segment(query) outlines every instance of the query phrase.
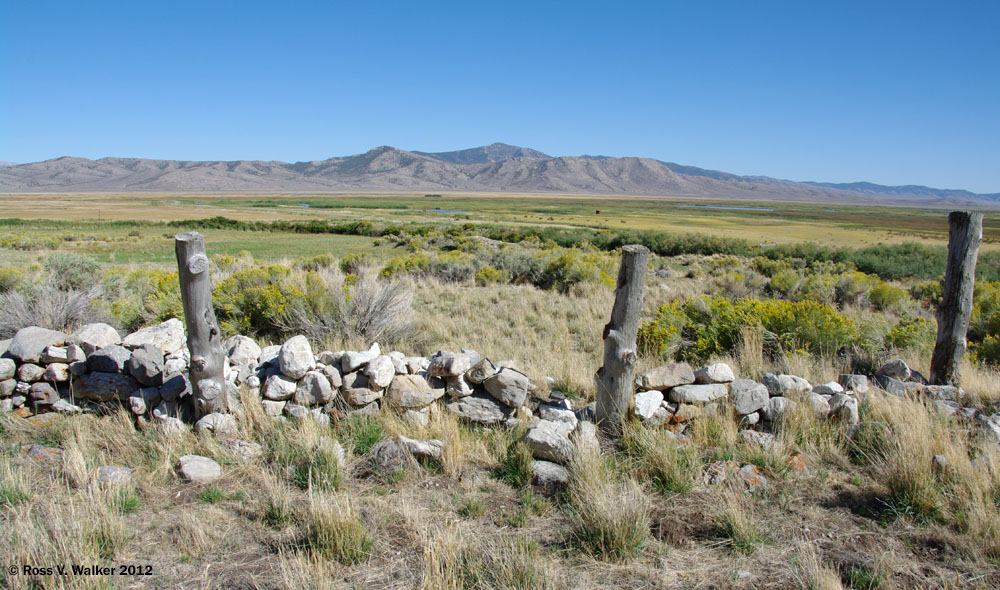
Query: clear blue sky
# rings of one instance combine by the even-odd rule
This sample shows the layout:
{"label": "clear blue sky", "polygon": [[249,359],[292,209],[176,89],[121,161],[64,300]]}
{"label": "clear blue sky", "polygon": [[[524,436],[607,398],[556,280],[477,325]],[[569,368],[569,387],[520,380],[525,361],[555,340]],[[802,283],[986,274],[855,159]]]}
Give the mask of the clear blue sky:
{"label": "clear blue sky", "polygon": [[179,159],[240,159],[311,160],[362,152],[382,144],[422,151],[452,150],[500,141],[531,147],[555,155],[636,155],[744,174],[760,174],[796,180],[867,181],[1000,192],[1000,2],[759,1],[597,2],[296,2],[79,1],[9,0],[0,3],[0,160],[27,162],[67,155],[88,157],[121,156]]}

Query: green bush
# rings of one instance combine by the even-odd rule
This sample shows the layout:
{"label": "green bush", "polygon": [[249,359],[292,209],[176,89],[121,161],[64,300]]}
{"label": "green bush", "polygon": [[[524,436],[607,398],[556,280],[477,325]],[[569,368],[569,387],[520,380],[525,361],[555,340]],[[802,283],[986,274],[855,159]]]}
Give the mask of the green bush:
{"label": "green bush", "polygon": [[100,278],[100,264],[93,258],[70,252],[54,252],[47,257],[43,265],[44,270],[49,274],[49,281],[57,287],[64,290],[77,289],[86,289],[96,284]]}
{"label": "green bush", "polygon": [[0,267],[0,293],[2,293],[14,289],[17,285],[23,281],[27,273],[23,269],[14,267],[8,267]]}
{"label": "green bush", "polygon": [[292,269],[282,265],[271,265],[264,267],[255,267],[238,271],[218,284],[213,291],[213,303],[220,325],[226,333],[274,335],[281,334],[280,321],[284,312],[292,302],[305,296],[303,291],[292,282]]}
{"label": "green bush", "polygon": [[371,265],[375,262],[369,254],[351,253],[344,257],[340,263],[340,270],[346,274],[357,274],[362,267]]}
{"label": "green bush", "polygon": [[876,309],[883,311],[894,309],[898,307],[907,297],[907,293],[902,289],[885,283],[880,283],[871,289],[868,296],[870,301]]}
{"label": "green bush", "polygon": [[474,275],[474,279],[477,286],[485,286],[493,284],[505,282],[508,278],[508,276],[505,272],[487,265],[479,268]]}

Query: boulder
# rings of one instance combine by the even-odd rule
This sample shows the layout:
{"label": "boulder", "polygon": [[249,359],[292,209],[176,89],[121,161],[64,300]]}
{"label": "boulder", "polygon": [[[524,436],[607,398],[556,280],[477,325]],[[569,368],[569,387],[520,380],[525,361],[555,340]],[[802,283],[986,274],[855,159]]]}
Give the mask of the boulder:
{"label": "boulder", "polygon": [[675,363],[658,367],[641,374],[636,380],[639,389],[646,390],[659,390],[663,391],[678,386],[695,383],[695,376],[689,364],[685,363]]}
{"label": "boulder", "polygon": [[335,366],[339,367],[345,351],[341,351],[335,352],[326,350],[318,353],[315,356],[317,363],[329,366]]}
{"label": "boulder", "polygon": [[284,412],[288,417],[298,419],[303,419],[310,416],[309,408],[304,406],[289,402],[286,402],[284,408]]}
{"label": "boulder", "polygon": [[342,397],[349,403],[356,406],[360,406],[369,404],[379,399],[383,396],[383,390],[374,390],[369,387],[368,377],[360,372],[345,374],[343,377],[343,384],[341,390]]}
{"label": "boulder", "polygon": [[905,381],[911,377],[911,370],[903,360],[899,359],[893,359],[880,367],[875,375],[890,377],[901,381]]}
{"label": "boulder", "polygon": [[58,399],[52,404],[51,409],[54,412],[61,414],[76,414],[82,412],[82,408],[69,402],[67,399]]}
{"label": "boulder", "polygon": [[33,383],[43,378],[45,373],[45,369],[38,365],[30,363],[26,363],[19,366],[17,372],[17,380],[27,383]]}
{"label": "boulder", "polygon": [[60,346],[66,343],[67,335],[61,332],[33,326],[19,329],[10,342],[6,354],[21,362],[30,363],[39,363],[45,350],[48,346]]}
{"label": "boulder", "polygon": [[78,329],[68,338],[67,342],[78,346],[83,350],[84,354],[88,356],[97,350],[113,345],[117,345],[122,343],[122,339],[116,329],[105,323],[93,323],[85,325]]}
{"label": "boulder", "polygon": [[931,399],[950,401],[960,401],[964,395],[964,391],[959,387],[948,385],[929,385],[924,387],[924,391]]}
{"label": "boulder", "polygon": [[278,356],[279,369],[281,373],[294,380],[300,379],[308,372],[316,368],[316,364],[311,347],[306,337],[301,334],[288,340],[281,346]]}
{"label": "boulder", "polygon": [[641,391],[635,394],[635,414],[645,420],[649,420],[661,405],[664,399],[663,392],[656,390],[650,390],[648,391]]}
{"label": "boulder", "polygon": [[139,383],[130,376],[117,373],[91,372],[77,378],[73,383],[73,392],[76,397],[98,402],[104,402],[114,400],[124,401],[139,388]]}
{"label": "boulder", "polygon": [[523,437],[524,441],[532,451],[533,456],[538,459],[551,461],[556,463],[567,464],[573,457],[574,447],[569,438],[569,433],[564,424],[542,420],[535,420],[529,426]]}
{"label": "boulder", "polygon": [[577,447],[586,449],[596,454],[600,452],[600,446],[598,438],[596,425],[592,422],[586,421],[579,421],[574,429],[570,432],[570,439],[574,442]]}
{"label": "boulder", "polygon": [[701,384],[728,383],[735,380],[735,376],[731,368],[726,363],[715,363],[709,365],[694,372],[695,379],[694,383]]}
{"label": "boulder", "polygon": [[869,388],[869,382],[867,376],[855,374],[840,374],[838,377],[838,382],[846,391],[854,391],[860,394],[863,394],[867,392]]}
{"label": "boulder", "polygon": [[368,377],[369,385],[372,389],[383,389],[389,386],[396,374],[395,366],[391,358],[387,355],[380,355],[369,361],[364,370],[364,374]]}
{"label": "boulder", "polygon": [[213,433],[216,435],[229,435],[236,434],[238,430],[236,421],[232,415],[219,413],[211,413],[204,416],[195,423],[194,429],[199,434],[206,434]]}
{"label": "boulder", "polygon": [[304,406],[314,406],[324,404],[334,399],[334,393],[329,380],[322,372],[316,371],[309,371],[298,382],[293,396],[295,403]]}
{"label": "boulder", "polygon": [[375,444],[364,459],[356,464],[354,468],[354,476],[360,478],[375,477],[383,479],[393,477],[413,464],[413,459],[409,452],[394,440],[382,440]]}
{"label": "boulder", "polygon": [[262,394],[265,399],[273,401],[285,401],[291,399],[295,393],[297,388],[297,382],[293,379],[283,374],[278,373],[270,376],[265,383]]}
{"label": "boulder", "polygon": [[808,381],[798,376],[781,374],[782,375],[775,375],[771,373],[765,373],[762,383],[766,386],[771,397],[784,397],[801,398],[810,392],[813,389]]}
{"label": "boulder", "polygon": [[403,418],[409,422],[423,426],[428,426],[430,419],[430,412],[431,406],[427,406],[422,408],[408,408],[403,411]]}
{"label": "boulder", "polygon": [[672,402],[683,404],[708,403],[727,396],[728,392],[727,386],[723,384],[708,384],[700,385],[694,384],[675,386],[668,391],[667,398]]}
{"label": "boulder", "polygon": [[88,356],[86,361],[87,367],[91,372],[116,373],[124,372],[126,364],[132,353],[127,349],[120,345],[112,345],[99,350]]}
{"label": "boulder", "polygon": [[398,375],[392,380],[385,398],[385,403],[391,407],[404,408],[421,408],[428,405],[443,396],[445,390],[431,388],[425,379],[418,375]]}
{"label": "boulder", "polygon": [[423,440],[411,439],[401,435],[397,437],[397,443],[411,454],[418,458],[431,459],[440,461],[443,457],[444,443],[439,439]]}
{"label": "boulder", "polygon": [[208,484],[218,480],[221,476],[221,467],[217,462],[207,457],[191,454],[180,457],[178,464],[178,469],[183,477],[190,482],[198,484]]}
{"label": "boulder", "polygon": [[822,395],[815,393],[811,393],[808,398],[808,402],[812,408],[815,415],[819,418],[826,418],[830,412],[830,405],[827,396]]}
{"label": "boulder", "polygon": [[50,384],[45,382],[36,382],[31,385],[29,392],[29,396],[35,405],[41,405],[50,406],[59,400],[59,395],[55,388]]}
{"label": "boulder", "polygon": [[513,409],[504,405],[491,397],[480,394],[473,395],[455,400],[445,405],[447,409],[458,416],[469,421],[484,424],[496,424],[502,422],[513,413]]}
{"label": "boulder", "polygon": [[407,367],[407,372],[410,374],[416,374],[421,371],[426,371],[430,363],[426,357],[406,357],[405,360]]}
{"label": "boulder", "polygon": [[522,406],[527,399],[530,382],[524,374],[512,369],[505,367],[484,381],[483,385],[490,394],[505,405],[515,408]]}
{"label": "boulder", "polygon": [[474,384],[480,384],[487,379],[494,375],[497,371],[497,369],[489,359],[484,358],[472,365],[466,373],[466,377],[468,381]]}
{"label": "boulder", "polygon": [[766,490],[767,486],[767,481],[766,477],[762,475],[758,466],[752,464],[742,465],[738,472],[738,476],[748,492],[753,493],[760,491]]}
{"label": "boulder", "polygon": [[769,394],[768,390],[764,385],[748,379],[738,379],[732,381],[729,386],[729,397],[737,414],[744,415],[756,412],[762,408],[769,401]]}
{"label": "boulder", "polygon": [[239,367],[256,366],[262,351],[259,345],[251,338],[241,335],[236,335],[224,341],[224,348],[228,357],[235,366]]}
{"label": "boulder", "polygon": [[343,384],[343,377],[339,365],[320,365],[319,369],[327,378],[330,384],[333,389],[340,389]]}
{"label": "boulder", "polygon": [[192,394],[192,387],[186,374],[175,374],[166,378],[163,384],[159,388],[160,395],[164,400],[173,401],[188,396]]}
{"label": "boulder", "polygon": [[273,365],[276,369],[278,362],[278,356],[282,345],[268,345],[262,348],[258,362],[258,367],[269,365]]}
{"label": "boulder", "polygon": [[812,389],[812,393],[823,395],[831,395],[844,393],[844,388],[837,382],[829,382],[824,384],[818,385]]}
{"label": "boulder", "polygon": [[446,393],[453,398],[457,398],[466,397],[473,394],[474,392],[473,384],[469,382],[467,377],[463,376],[451,377],[445,377]]}
{"label": "boulder", "polygon": [[796,402],[784,397],[771,397],[768,402],[760,411],[765,420],[773,422],[778,422],[796,406]]}
{"label": "boulder", "polygon": [[879,374],[875,376],[875,380],[878,386],[888,393],[895,396],[900,397],[905,396],[908,390],[906,384],[902,381],[891,376]]}
{"label": "boulder", "polygon": [[935,409],[941,414],[946,416],[958,414],[960,406],[956,401],[942,400],[935,400],[934,403]]}
{"label": "boulder", "polygon": [[270,416],[274,416],[274,417],[282,415],[285,406],[287,402],[285,401],[274,401],[265,399],[261,402],[264,413]]}
{"label": "boulder", "polygon": [[439,351],[430,357],[430,363],[427,369],[428,375],[440,377],[460,376],[467,372],[471,367],[470,357],[466,354],[443,351]]}
{"label": "boulder", "polygon": [[14,360],[7,358],[0,358],[0,381],[8,380],[14,377],[17,368]]}
{"label": "boulder", "polygon": [[341,368],[343,373],[347,374],[358,370],[366,365],[372,360],[381,354],[381,347],[376,343],[367,351],[356,352],[354,351],[346,351],[341,358]]}
{"label": "boulder", "polygon": [[569,482],[569,473],[566,468],[556,463],[546,461],[534,460],[531,464],[534,484],[549,491],[556,491],[564,487]]}
{"label": "boulder", "polygon": [[142,329],[127,336],[123,339],[122,343],[126,348],[133,349],[149,344],[159,349],[166,356],[184,349],[187,342],[183,323],[178,318],[172,318],[162,323]]}
{"label": "boulder", "polygon": [[859,423],[858,403],[857,399],[852,396],[844,394],[835,394],[829,399],[830,411],[830,416],[853,426]]}
{"label": "boulder", "polygon": [[705,414],[702,409],[696,405],[680,403],[671,415],[670,420],[670,424],[679,424],[693,420],[701,417]]}
{"label": "boulder", "polygon": [[58,363],[64,363],[68,364],[69,360],[69,350],[67,346],[48,346],[43,352],[39,361],[43,364]]}
{"label": "boulder", "polygon": [[17,381],[14,379],[6,379],[1,381],[0,382],[0,398],[5,398],[9,397],[13,395],[16,387]]}
{"label": "boulder", "polygon": [[147,343],[134,349],[126,362],[125,367],[126,372],[131,375],[142,384],[148,386],[158,386],[162,384],[164,367],[164,357],[161,350]]}
{"label": "boulder", "polygon": [[71,375],[70,370],[70,365],[63,363],[51,363],[45,367],[44,379],[49,380],[47,381],[60,383],[69,381]]}
{"label": "boulder", "polygon": [[538,408],[538,414],[541,419],[554,422],[565,423],[571,430],[576,428],[578,421],[579,421],[574,411],[568,407],[569,403],[555,405],[551,404],[540,404]]}

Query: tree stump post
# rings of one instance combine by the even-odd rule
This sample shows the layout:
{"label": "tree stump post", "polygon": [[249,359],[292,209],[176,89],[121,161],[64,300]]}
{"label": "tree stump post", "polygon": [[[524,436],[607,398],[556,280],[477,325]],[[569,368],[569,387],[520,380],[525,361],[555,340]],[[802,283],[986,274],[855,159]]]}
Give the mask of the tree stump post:
{"label": "tree stump post", "polygon": [[211,297],[212,287],[209,274],[209,261],[206,254],[203,236],[197,232],[188,232],[175,235],[175,249],[178,265],[180,286],[187,333],[187,341],[191,356],[189,376],[193,391],[196,417],[216,412],[227,413],[229,408],[224,377],[224,356],[221,334],[214,311]]}
{"label": "tree stump post", "polygon": [[966,339],[973,303],[976,263],[982,240],[983,214],[964,211],[957,211],[949,214],[950,227],[948,257],[942,299],[937,312],[937,332],[936,343],[931,361],[930,382],[936,385],[960,385],[960,365],[966,349]]}
{"label": "tree stump post", "polygon": [[627,245],[622,247],[622,258],[615,291],[615,300],[610,320],[603,330],[604,350],[603,364],[595,376],[597,389],[596,418],[602,432],[612,437],[620,437],[622,425],[633,402],[635,364],[637,359],[636,344],[640,312],[642,308],[645,273],[649,252],[646,247],[639,245]]}

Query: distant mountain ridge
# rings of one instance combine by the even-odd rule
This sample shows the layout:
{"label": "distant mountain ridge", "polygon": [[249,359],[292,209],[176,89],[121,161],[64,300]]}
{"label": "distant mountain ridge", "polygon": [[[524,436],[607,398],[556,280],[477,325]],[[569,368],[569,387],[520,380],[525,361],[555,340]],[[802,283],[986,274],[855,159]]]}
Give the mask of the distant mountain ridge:
{"label": "distant mountain ridge", "polygon": [[1000,207],[1000,194],[977,194],[967,191],[911,186],[890,187],[866,183],[844,184],[790,181],[760,176],[744,176],[645,158],[596,156],[554,157],[532,149],[499,143],[471,149],[433,153],[407,151],[384,145],[361,154],[298,163],[252,160],[226,161],[187,161],[108,157],[95,160],[71,157],[0,167],[0,193],[37,192],[149,191],[158,192],[262,192],[275,191],[306,192],[358,191],[385,192],[431,191],[549,193],[686,197],[880,204],[885,203],[933,206]]}

